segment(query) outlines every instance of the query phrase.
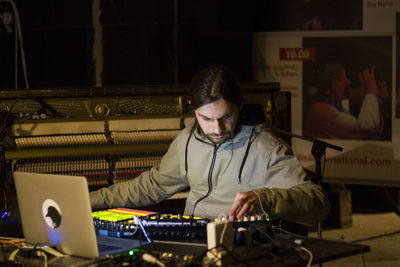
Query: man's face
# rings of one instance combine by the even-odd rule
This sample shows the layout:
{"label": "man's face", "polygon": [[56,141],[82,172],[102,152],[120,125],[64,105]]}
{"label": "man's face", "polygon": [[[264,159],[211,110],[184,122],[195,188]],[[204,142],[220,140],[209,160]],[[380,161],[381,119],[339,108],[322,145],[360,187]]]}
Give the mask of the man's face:
{"label": "man's face", "polygon": [[236,104],[226,101],[221,98],[216,101],[202,106],[195,110],[195,115],[200,127],[209,140],[215,144],[219,144],[224,142],[233,136],[238,122],[239,112],[239,108]]}
{"label": "man's face", "polygon": [[343,70],[338,77],[333,80],[332,83],[329,94],[332,100],[337,101],[341,101],[345,96],[345,89],[350,85],[350,81],[347,76],[345,71]]}

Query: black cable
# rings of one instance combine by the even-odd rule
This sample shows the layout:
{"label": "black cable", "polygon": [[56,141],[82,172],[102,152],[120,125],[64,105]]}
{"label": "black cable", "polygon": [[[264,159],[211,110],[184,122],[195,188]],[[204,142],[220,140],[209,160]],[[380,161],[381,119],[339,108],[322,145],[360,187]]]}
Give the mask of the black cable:
{"label": "black cable", "polygon": [[[390,204],[396,213],[396,214],[400,216],[400,204],[396,202],[390,192],[388,187],[379,187],[379,189],[381,189],[388,200],[389,200]],[[396,188],[396,189],[400,194],[400,188]]]}
{"label": "black cable", "polygon": [[10,107],[7,113],[6,114],[3,122],[2,127],[0,130],[0,139],[7,126],[7,122],[8,118],[10,115],[12,111],[12,110],[16,104],[20,99],[21,98],[17,98],[16,100],[15,98],[15,101]]}
{"label": "black cable", "polygon": [[0,181],[2,194],[4,197],[4,212],[2,207],[1,213],[6,212],[10,214],[8,210],[8,203],[7,194],[10,189],[9,188],[7,184],[6,165],[5,150],[10,149],[15,149],[16,145],[14,141],[10,136],[10,134],[7,129],[8,124],[7,126],[8,119],[12,111],[16,104],[19,100],[19,98],[17,98],[13,104],[10,107],[8,111],[5,115],[0,131],[0,147],[1,145],[0,154],[0,176],[2,176],[2,179]]}
{"label": "black cable", "polygon": [[301,238],[305,238],[310,239],[308,238],[310,237],[301,235],[294,233],[293,233],[284,229],[280,227],[276,227],[274,230],[276,229],[276,231],[283,232],[283,233],[288,234],[294,237]]}
{"label": "black cable", "polygon": [[389,233],[387,233],[379,235],[369,237],[361,239],[350,241],[350,243],[357,243],[365,241],[367,241],[375,239],[393,235],[400,234],[400,230],[397,231]]}

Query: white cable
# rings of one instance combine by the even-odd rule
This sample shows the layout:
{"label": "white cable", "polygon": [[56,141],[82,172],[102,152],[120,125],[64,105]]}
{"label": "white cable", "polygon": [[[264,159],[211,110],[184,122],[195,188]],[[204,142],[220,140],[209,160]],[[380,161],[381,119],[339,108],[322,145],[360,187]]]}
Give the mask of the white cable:
{"label": "white cable", "polygon": [[47,256],[45,252],[41,250],[38,250],[36,253],[37,256],[39,257],[43,257],[44,263],[44,265],[43,263],[44,267],[47,267]]}
{"label": "white cable", "polygon": [[15,260],[16,255],[17,255],[20,250],[18,247],[17,249],[16,249],[11,253],[10,254],[8,259],[10,262],[14,262]]}
{"label": "white cable", "polygon": [[264,210],[263,205],[261,198],[257,192],[255,191],[251,191],[255,193],[259,201],[259,202],[261,209],[265,215],[269,218],[269,214]]}
{"label": "white cable", "polygon": [[150,243],[152,242],[150,238],[148,237],[147,233],[142,224],[141,221],[137,215],[134,215],[134,220],[136,224],[140,226],[140,227],[148,242]]}
{"label": "white cable", "polygon": [[[16,42],[15,53],[16,53],[15,58],[16,62],[18,59],[17,50],[18,52],[17,45],[17,40],[18,38],[21,52],[21,58],[26,88],[29,89],[28,77],[27,72],[25,56],[23,45],[22,34],[21,25],[18,11],[16,6],[13,0],[0,0],[0,2],[5,2],[9,3],[12,7],[14,12],[15,20],[15,24],[16,31],[15,33],[16,37]],[[18,66],[17,62],[15,63],[16,67],[15,73],[16,77],[16,80],[15,85],[17,90],[18,84],[18,73],[17,66]]]}
{"label": "white cable", "polygon": [[223,214],[219,214],[218,219],[220,221],[225,220],[224,226],[220,236],[219,244],[222,244],[223,242],[224,236],[227,228],[228,222],[227,216],[226,215],[222,213]]}
{"label": "white cable", "polygon": [[48,258],[46,253],[48,253],[56,257],[67,256],[67,255],[61,253],[49,247],[37,246],[36,247],[31,245],[25,244],[23,247],[15,249],[9,256],[8,259],[11,262],[15,262],[15,258],[18,253],[22,250],[36,250],[36,256],[44,258],[43,259],[44,263],[44,267],[47,267],[48,265]]}
{"label": "white cable", "polygon": [[312,263],[313,257],[313,255],[311,251],[302,246],[299,246],[298,248],[303,251],[307,253],[309,255],[308,264],[307,262],[307,267],[310,267]]}
{"label": "white cable", "polygon": [[56,250],[51,247],[47,246],[47,247],[40,246],[42,247],[39,247],[39,249],[55,257],[64,257],[69,255],[67,255],[62,253]]}
{"label": "white cable", "polygon": [[164,264],[157,259],[157,258],[152,255],[148,253],[144,253],[142,256],[142,259],[147,262],[156,264],[160,266],[161,267],[165,267],[165,264]]}

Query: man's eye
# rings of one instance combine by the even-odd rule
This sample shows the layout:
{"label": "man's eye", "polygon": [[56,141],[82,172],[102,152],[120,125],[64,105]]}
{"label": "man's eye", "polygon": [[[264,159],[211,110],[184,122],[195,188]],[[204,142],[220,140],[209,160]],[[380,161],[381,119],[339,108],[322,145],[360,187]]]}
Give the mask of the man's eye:
{"label": "man's eye", "polygon": [[225,120],[226,120],[232,117],[232,113],[229,113],[225,115],[225,117],[224,115],[222,119]]}

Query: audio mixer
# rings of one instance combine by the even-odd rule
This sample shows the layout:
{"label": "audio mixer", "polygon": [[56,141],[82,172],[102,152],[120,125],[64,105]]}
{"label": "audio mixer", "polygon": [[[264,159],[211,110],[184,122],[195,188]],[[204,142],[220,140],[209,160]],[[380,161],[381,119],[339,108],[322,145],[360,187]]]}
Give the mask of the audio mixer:
{"label": "audio mixer", "polygon": [[143,234],[138,224],[135,220],[135,215],[139,219],[148,237],[154,240],[180,240],[202,242],[206,242],[207,237],[206,232],[206,225],[211,221],[208,219],[199,217],[182,215],[165,214],[141,210],[116,208],[102,211],[94,212],[92,214],[96,231],[97,234],[122,238],[139,237]]}
{"label": "audio mixer", "polygon": [[[92,213],[96,234],[121,238],[138,238],[144,235],[153,240],[185,241],[207,243],[207,226],[212,220],[205,218],[193,216],[189,216],[178,214],[165,214],[156,212],[141,210],[122,208],[117,208],[94,212]],[[245,217],[241,220],[232,222],[232,226],[234,230],[240,227],[247,227],[250,223],[259,222],[270,223],[269,218],[262,216],[252,216],[250,217]],[[138,223],[139,221],[143,229],[143,231]]]}

